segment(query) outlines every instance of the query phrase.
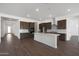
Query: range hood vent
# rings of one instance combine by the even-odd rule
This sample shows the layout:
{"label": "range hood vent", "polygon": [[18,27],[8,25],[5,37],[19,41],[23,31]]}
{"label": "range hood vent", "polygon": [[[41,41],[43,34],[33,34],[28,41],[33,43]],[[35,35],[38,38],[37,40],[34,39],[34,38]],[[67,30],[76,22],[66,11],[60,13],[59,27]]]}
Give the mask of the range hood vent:
{"label": "range hood vent", "polygon": [[58,26],[54,23],[56,23],[56,21],[54,17],[53,20],[53,24],[51,25],[56,26]]}

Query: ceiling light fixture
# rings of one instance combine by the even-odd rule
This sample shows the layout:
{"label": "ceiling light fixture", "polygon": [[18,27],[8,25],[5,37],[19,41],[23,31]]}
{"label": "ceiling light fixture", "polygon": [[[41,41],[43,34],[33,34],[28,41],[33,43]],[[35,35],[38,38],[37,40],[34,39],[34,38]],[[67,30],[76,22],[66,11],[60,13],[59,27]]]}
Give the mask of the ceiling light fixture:
{"label": "ceiling light fixture", "polygon": [[68,12],[72,11],[70,10],[72,9],[67,9]]}
{"label": "ceiling light fixture", "polygon": [[36,8],[35,11],[38,12],[39,12],[39,8]]}

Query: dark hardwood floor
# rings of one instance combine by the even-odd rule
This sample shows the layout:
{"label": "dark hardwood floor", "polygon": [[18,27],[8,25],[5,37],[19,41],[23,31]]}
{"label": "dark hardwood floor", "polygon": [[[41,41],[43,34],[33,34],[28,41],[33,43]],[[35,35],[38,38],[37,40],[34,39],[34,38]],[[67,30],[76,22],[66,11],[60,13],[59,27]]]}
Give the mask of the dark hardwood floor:
{"label": "dark hardwood floor", "polygon": [[2,39],[2,43],[0,45],[0,56],[79,56],[79,44],[75,39],[75,42],[71,41],[68,42],[64,41],[58,41],[58,48],[57,49],[50,47],[46,45],[33,40],[33,38],[28,38],[19,40],[16,36],[12,35],[11,37],[9,33],[8,35],[7,35],[3,38]]}

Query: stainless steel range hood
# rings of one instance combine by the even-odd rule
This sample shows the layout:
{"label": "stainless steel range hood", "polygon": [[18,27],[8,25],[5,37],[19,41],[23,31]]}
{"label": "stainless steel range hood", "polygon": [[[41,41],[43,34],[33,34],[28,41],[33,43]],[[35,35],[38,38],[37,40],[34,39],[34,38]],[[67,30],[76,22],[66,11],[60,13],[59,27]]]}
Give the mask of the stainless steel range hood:
{"label": "stainless steel range hood", "polygon": [[56,19],[55,18],[51,19],[53,20],[52,27],[53,32],[56,32],[57,30]]}
{"label": "stainless steel range hood", "polygon": [[52,25],[57,27],[55,18],[53,18],[53,24]]}

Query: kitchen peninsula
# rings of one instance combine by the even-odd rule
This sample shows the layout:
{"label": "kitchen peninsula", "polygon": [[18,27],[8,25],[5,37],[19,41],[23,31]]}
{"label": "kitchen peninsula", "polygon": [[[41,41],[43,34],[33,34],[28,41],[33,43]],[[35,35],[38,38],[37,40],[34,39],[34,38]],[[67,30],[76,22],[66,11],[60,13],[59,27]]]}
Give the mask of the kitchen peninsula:
{"label": "kitchen peninsula", "polygon": [[57,36],[59,36],[59,34],[47,33],[34,33],[34,40],[38,41],[39,42],[43,43],[54,48],[57,48]]}

